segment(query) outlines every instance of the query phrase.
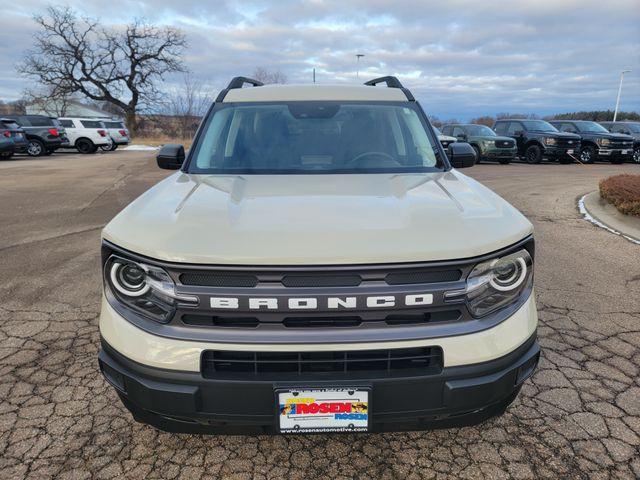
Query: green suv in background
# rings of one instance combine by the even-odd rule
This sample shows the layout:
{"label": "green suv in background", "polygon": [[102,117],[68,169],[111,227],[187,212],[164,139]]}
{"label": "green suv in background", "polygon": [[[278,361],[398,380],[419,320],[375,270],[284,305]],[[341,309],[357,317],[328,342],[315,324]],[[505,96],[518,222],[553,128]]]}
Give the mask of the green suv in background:
{"label": "green suv in background", "polygon": [[450,135],[461,141],[471,144],[476,152],[478,163],[482,160],[495,160],[502,164],[508,164],[514,159],[517,153],[517,148],[515,140],[509,137],[498,136],[493,130],[486,126],[474,124],[453,124],[444,126],[442,130],[445,135]]}

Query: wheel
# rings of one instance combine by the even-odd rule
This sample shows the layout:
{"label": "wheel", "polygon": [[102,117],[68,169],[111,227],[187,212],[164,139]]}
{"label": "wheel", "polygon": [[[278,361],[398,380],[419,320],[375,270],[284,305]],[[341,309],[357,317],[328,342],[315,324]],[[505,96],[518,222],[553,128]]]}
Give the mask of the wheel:
{"label": "wheel", "polygon": [[85,154],[92,154],[96,152],[97,148],[93,142],[91,140],[82,138],[83,139],[79,139],[76,143],[76,147],[80,153]]}
{"label": "wheel", "polygon": [[532,164],[539,164],[542,160],[542,149],[537,145],[530,145],[526,150],[525,155],[525,159],[527,163]]}
{"label": "wheel", "polygon": [[580,151],[580,157],[579,157],[581,162],[586,164],[590,164],[594,163],[595,159],[595,148],[592,146],[587,145],[587,146],[582,147]]}
{"label": "wheel", "polygon": [[112,144],[105,145],[101,145],[100,148],[102,151],[107,152],[116,150],[118,146],[115,142],[110,143]]}
{"label": "wheel", "polygon": [[473,148],[476,154],[476,164],[479,164],[481,161],[481,154],[479,149],[476,145],[472,145]]}
{"label": "wheel", "polygon": [[634,150],[633,155],[633,161],[640,164],[640,147],[636,147]]}
{"label": "wheel", "polygon": [[511,160],[509,159],[500,159],[499,162],[500,164],[505,165],[510,164]]}
{"label": "wheel", "polygon": [[28,142],[27,152],[29,156],[36,157],[44,155],[45,150],[44,145],[41,141],[36,139],[33,139]]}

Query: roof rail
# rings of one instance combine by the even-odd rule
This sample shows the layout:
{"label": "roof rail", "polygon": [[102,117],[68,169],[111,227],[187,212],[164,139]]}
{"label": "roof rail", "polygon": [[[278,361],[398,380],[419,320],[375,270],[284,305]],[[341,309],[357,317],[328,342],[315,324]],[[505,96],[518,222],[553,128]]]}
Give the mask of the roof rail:
{"label": "roof rail", "polygon": [[364,83],[364,85],[371,86],[375,86],[380,83],[385,83],[388,88],[397,88],[401,89],[406,96],[409,101],[415,101],[415,99],[411,92],[406,88],[405,88],[397,77],[393,76],[385,76],[370,80]]}
{"label": "roof rail", "polygon": [[215,101],[216,102],[221,102],[225,97],[229,90],[242,88],[244,84],[249,84],[255,87],[261,86],[265,85],[261,82],[247,77],[240,76],[232,78],[227,87],[221,91]]}

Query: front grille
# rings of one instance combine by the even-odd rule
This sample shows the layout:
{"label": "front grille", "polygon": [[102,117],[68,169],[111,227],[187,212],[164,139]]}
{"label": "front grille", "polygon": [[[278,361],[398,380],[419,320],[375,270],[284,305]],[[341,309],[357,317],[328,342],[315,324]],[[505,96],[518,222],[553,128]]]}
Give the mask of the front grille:
{"label": "front grille", "polygon": [[567,148],[571,148],[578,147],[580,143],[580,141],[576,139],[557,138],[556,141],[556,145],[559,147]]}
{"label": "front grille", "polygon": [[443,353],[441,347],[417,347],[398,349],[319,352],[250,352],[209,350],[202,353],[201,370],[204,378],[214,378],[219,375],[232,374],[246,374],[253,375],[277,373],[278,374],[287,373],[301,376],[319,374],[347,375],[362,372],[402,376],[410,374],[435,375],[441,372],[443,365]]}
{"label": "front grille", "polygon": [[631,148],[633,145],[633,141],[622,140],[618,139],[615,139],[611,141],[610,146],[612,148]]}
{"label": "front grille", "polygon": [[254,328],[263,325],[281,326],[285,328],[345,328],[381,324],[389,326],[414,325],[420,325],[459,321],[462,317],[462,311],[454,308],[445,310],[395,313],[389,314],[379,314],[372,318],[364,318],[359,315],[340,315],[336,316],[322,315],[304,315],[296,316],[290,315],[281,320],[271,320],[269,316],[254,317],[248,316],[225,316],[198,314],[183,314],[181,318],[183,323],[187,325],[205,327]]}
{"label": "front grille", "polygon": [[496,147],[499,148],[511,148],[515,145],[514,142],[506,140],[496,140],[495,143]]}
{"label": "front grille", "polygon": [[333,271],[310,271],[302,273],[291,273],[265,270],[257,273],[225,272],[221,271],[197,271],[180,273],[179,278],[182,284],[192,286],[219,287],[234,287],[251,288],[263,285],[272,287],[279,286],[291,288],[355,287],[366,281],[382,281],[389,285],[407,285],[423,283],[435,283],[456,281],[460,280],[462,273],[460,269],[403,269],[392,273],[387,270],[366,272],[356,271],[337,272]]}

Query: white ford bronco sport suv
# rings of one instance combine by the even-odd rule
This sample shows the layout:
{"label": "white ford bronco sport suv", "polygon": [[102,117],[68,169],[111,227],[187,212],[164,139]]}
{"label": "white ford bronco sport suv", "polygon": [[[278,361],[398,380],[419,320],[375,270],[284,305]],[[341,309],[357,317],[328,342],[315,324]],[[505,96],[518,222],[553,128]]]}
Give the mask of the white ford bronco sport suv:
{"label": "white ford bronco sport suv", "polygon": [[420,105],[394,76],[375,79],[362,86],[299,85],[265,86],[254,80],[238,76],[221,92],[201,124],[188,155],[180,145],[165,145],[156,159],[161,168],[177,170],[128,206],[104,228],[102,250],[104,293],[100,321],[101,343],[99,368],[137,420],[171,432],[216,433],[285,433],[386,431],[469,425],[503,413],[537,365],[540,350],[536,338],[537,317],[533,289],[534,245],[531,222],[495,193],[456,170],[474,164],[475,154],[469,143],[452,143],[445,153]]}

